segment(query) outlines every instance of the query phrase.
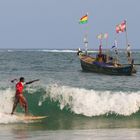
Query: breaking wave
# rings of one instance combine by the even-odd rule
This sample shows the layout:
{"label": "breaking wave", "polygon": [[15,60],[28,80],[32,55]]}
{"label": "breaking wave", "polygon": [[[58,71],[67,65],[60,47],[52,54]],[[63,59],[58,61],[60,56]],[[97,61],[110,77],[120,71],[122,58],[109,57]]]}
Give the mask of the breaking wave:
{"label": "breaking wave", "polygon": [[[82,115],[86,117],[90,117],[108,115],[106,116],[114,114],[113,115],[130,116],[133,114],[135,115],[139,110],[140,104],[140,91],[135,92],[113,91],[97,91],[92,89],[92,90],[81,88],[65,86],[60,85],[56,84],[51,84],[45,88],[43,87],[34,89],[30,88],[25,91],[25,96],[27,96],[27,98],[29,105],[29,112],[34,115],[43,115],[52,116],[54,120],[54,118],[59,116],[60,115],[56,114],[61,112],[61,115],[65,116],[65,112],[66,112],[73,115]],[[16,116],[16,115],[11,116],[10,114],[13,105],[14,89],[9,88],[5,89],[1,89],[0,92],[0,124],[5,123],[3,124],[12,123],[24,122],[25,121],[19,120]],[[18,111],[22,109],[17,110]]]}
{"label": "breaking wave", "polygon": [[114,114],[126,116],[132,115],[134,113],[138,112],[140,105],[140,92],[125,92],[119,91],[121,92],[105,91],[100,91],[90,90],[78,88],[71,87],[65,86],[52,85],[46,89],[46,93],[43,97],[43,99],[39,101],[39,105],[41,105],[47,98],[51,98],[49,99],[54,102],[58,102],[61,110],[65,109],[65,108],[69,110],[75,114],[81,114],[90,117],[94,116],[98,116],[108,114]]}

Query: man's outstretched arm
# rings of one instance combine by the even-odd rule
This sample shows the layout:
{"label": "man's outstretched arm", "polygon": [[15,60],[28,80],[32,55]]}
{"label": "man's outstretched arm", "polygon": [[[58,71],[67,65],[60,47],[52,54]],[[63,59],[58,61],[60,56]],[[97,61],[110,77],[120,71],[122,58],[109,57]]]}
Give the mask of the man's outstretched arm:
{"label": "man's outstretched arm", "polygon": [[25,83],[25,85],[31,84],[31,83],[39,81],[39,79],[35,79],[37,80],[30,81]]}

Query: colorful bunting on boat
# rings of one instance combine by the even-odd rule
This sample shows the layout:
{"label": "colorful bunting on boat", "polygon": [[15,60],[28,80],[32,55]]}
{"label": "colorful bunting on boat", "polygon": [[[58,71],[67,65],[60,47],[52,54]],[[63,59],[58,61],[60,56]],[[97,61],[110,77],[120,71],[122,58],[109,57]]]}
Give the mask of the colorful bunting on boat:
{"label": "colorful bunting on boat", "polygon": [[108,33],[104,33],[103,35],[102,33],[96,36],[98,37],[96,38],[101,39],[107,39],[108,37]]}
{"label": "colorful bunting on boat", "polygon": [[123,22],[117,25],[116,26],[116,33],[120,33],[126,31],[126,20],[123,21]]}
{"label": "colorful bunting on boat", "polygon": [[103,36],[104,39],[107,39],[108,37],[108,33],[104,33]]}
{"label": "colorful bunting on boat", "polygon": [[103,38],[102,34],[101,34],[97,35],[98,40],[99,39],[102,39]]}
{"label": "colorful bunting on boat", "polygon": [[84,24],[88,22],[88,14],[87,14],[81,18],[79,22],[80,24]]}

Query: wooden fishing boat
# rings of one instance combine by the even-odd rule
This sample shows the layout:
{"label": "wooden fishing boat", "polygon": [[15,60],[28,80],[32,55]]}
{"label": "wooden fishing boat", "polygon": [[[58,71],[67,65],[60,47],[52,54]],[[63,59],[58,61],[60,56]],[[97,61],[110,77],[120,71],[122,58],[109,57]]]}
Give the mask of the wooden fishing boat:
{"label": "wooden fishing boat", "polygon": [[[81,66],[83,70],[83,71],[90,72],[100,73],[104,74],[113,75],[131,75],[137,71],[134,68],[133,61],[132,64],[125,64],[127,65],[120,64],[116,64],[110,61],[110,62],[101,61],[101,58],[96,58],[95,58],[89,55],[85,55],[84,53],[79,53],[80,63],[81,61]],[[100,61],[98,60],[100,59]]]}
{"label": "wooden fishing boat", "polygon": [[112,75],[131,75],[135,73],[136,73],[136,69],[134,63],[134,59],[132,59],[130,48],[130,44],[128,42],[126,26],[126,20],[124,20],[124,21],[117,25],[116,26],[116,34],[118,34],[122,32],[125,32],[126,34],[126,44],[127,56],[128,64],[120,64],[119,61],[118,51],[117,46],[118,46],[117,43],[116,38],[114,44],[111,49],[114,49],[115,55],[116,56],[111,57],[109,54],[109,53],[104,54],[102,51],[102,40],[105,39],[106,39],[106,47],[108,43],[107,44],[108,37],[108,33],[102,34],[102,33],[96,36],[99,40],[100,41],[99,50],[96,56],[94,57],[88,54],[87,47],[88,47],[88,43],[87,34],[85,34],[84,41],[85,47],[85,51],[84,53],[79,49],[77,53],[80,59],[82,69],[84,70],[82,71],[87,71],[91,72],[107,74]]}

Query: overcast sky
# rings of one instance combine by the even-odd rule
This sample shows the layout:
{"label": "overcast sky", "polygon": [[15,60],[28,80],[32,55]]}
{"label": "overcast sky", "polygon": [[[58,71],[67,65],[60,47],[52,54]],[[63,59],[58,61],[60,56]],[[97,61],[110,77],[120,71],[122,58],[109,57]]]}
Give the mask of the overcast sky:
{"label": "overcast sky", "polygon": [[[125,19],[127,20],[128,29],[127,27],[128,35],[128,39],[134,49],[139,49],[140,43],[139,44],[140,8],[140,0],[0,0],[0,48],[32,48],[65,49],[76,49],[83,46],[83,37],[86,30],[88,26],[89,48],[95,49],[98,48],[99,42],[96,37],[97,34],[107,32],[109,33],[108,46],[110,49],[113,44],[115,36],[115,26]],[[89,20],[88,25],[82,25],[78,25],[78,20],[88,12],[89,14]],[[118,43],[120,48],[124,48],[125,44],[125,33],[118,34]]]}

